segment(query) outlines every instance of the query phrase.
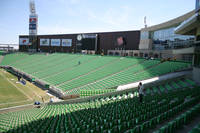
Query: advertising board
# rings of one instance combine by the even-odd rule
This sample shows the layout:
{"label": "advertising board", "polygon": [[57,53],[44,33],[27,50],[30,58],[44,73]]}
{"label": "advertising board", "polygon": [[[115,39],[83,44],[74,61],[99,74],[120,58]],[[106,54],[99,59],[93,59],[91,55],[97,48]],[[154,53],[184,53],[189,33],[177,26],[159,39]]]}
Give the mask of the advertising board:
{"label": "advertising board", "polygon": [[60,39],[51,39],[51,46],[60,46]]}
{"label": "advertising board", "polygon": [[29,45],[29,38],[19,38],[19,45]]}
{"label": "advertising board", "polygon": [[72,45],[72,39],[62,39],[62,46],[64,46],[71,47]]}
{"label": "advertising board", "polygon": [[40,38],[40,46],[49,46],[49,39],[42,38],[41,40]]}
{"label": "advertising board", "polygon": [[200,0],[196,0],[196,11],[197,13],[200,9]]}
{"label": "advertising board", "polygon": [[35,14],[31,14],[29,17],[29,35],[37,35],[37,30],[38,16]]}

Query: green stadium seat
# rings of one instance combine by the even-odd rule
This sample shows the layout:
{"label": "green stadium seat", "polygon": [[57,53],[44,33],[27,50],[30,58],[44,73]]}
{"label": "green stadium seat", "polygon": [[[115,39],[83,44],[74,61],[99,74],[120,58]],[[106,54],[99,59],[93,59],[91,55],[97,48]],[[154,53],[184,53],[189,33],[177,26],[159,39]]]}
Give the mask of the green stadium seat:
{"label": "green stadium seat", "polygon": [[[30,55],[26,53],[15,53],[6,55],[0,65],[8,65],[16,68],[30,75],[35,79],[39,79],[45,82],[50,85],[60,89],[68,95],[75,94],[79,94],[81,89],[99,89],[116,88],[117,86],[134,82],[150,78],[161,75],[188,67],[191,63],[169,61],[162,63],[158,60],[146,60],[139,58],[124,58],[108,56],[89,55],[71,54],[56,53],[47,55],[45,54],[34,54]],[[76,65],[80,61],[82,65]],[[193,84],[190,80],[186,80],[192,84]]]}

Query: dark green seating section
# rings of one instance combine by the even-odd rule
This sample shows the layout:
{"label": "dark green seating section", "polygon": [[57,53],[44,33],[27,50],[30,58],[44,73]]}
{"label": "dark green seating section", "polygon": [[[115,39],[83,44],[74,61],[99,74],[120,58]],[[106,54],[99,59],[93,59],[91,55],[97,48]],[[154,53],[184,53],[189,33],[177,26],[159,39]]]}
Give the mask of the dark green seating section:
{"label": "dark green seating section", "polygon": [[2,61],[0,65],[8,65],[22,59],[26,57],[27,56],[29,55],[22,53],[18,53],[16,54],[9,54],[5,56],[3,61]]}
{"label": "dark green seating section", "polygon": [[[62,53],[46,54],[40,54],[16,53],[6,55],[0,65],[7,65],[12,66],[19,70],[28,74],[34,77],[34,79],[39,79],[50,85],[60,89],[66,92],[66,94],[79,94],[81,89],[104,89],[117,87],[117,86],[134,82],[150,78],[179,70],[186,68],[191,65],[189,63],[181,62],[175,62],[167,61],[162,63],[158,60],[147,60],[139,58],[131,57],[123,57],[105,56],[91,55],[69,54]],[[79,60],[82,64],[78,65]]]}
{"label": "dark green seating section", "polygon": [[200,133],[200,122],[189,132],[190,133]]}
{"label": "dark green seating section", "polygon": [[81,97],[92,96],[102,94],[108,93],[116,91],[116,89],[81,89],[80,91],[80,95]]}
{"label": "dark green seating section", "polygon": [[192,88],[191,87],[183,88],[184,87],[171,91],[159,93],[155,93],[152,95],[148,95],[144,96],[144,103],[140,103],[138,97],[134,96],[135,92],[127,94],[115,95],[107,97],[98,98],[89,102],[72,104],[59,104],[42,106],[41,108],[35,108],[23,111],[0,114],[0,132],[19,133],[30,132],[34,132],[41,133],[39,132],[47,133],[56,132],[54,133],[65,132],[79,133],[86,132],[91,133],[95,132],[116,133],[126,132],[131,133],[141,133],[155,129],[157,125],[159,125],[166,121],[171,120],[155,132],[163,132],[164,133],[169,131],[174,132],[185,124],[186,124],[199,114],[200,110],[200,87],[196,87]]}
{"label": "dark green seating section", "polygon": [[0,51],[0,56],[2,56],[5,52],[6,51]]}
{"label": "dark green seating section", "polygon": [[[172,133],[176,131],[178,129],[180,129],[184,127],[182,126],[189,124],[192,120],[193,119],[197,116],[199,115],[200,109],[200,104],[198,104],[193,107],[190,106],[194,106],[193,105],[193,103],[191,103],[192,105],[184,105],[184,104],[177,107],[176,106],[176,110],[174,110],[174,114],[172,115],[175,115],[180,112],[183,111],[183,110],[189,108],[187,107],[191,107],[191,108],[185,112],[180,114],[172,120],[158,130],[153,133]],[[196,128],[195,128],[190,132],[195,133],[199,133],[200,129],[198,127]],[[161,115],[159,119],[159,121],[163,121],[164,116]]]}
{"label": "dark green seating section", "polygon": [[196,86],[196,83],[195,82],[188,78],[179,78],[181,79],[176,79],[164,82],[164,83],[158,85],[154,85],[151,87],[146,87],[145,89],[145,93],[148,94],[153,94],[160,93],[169,92],[174,90],[181,89],[187,87]]}
{"label": "dark green seating section", "polygon": [[189,79],[185,79],[185,83],[186,82],[189,84],[194,86],[195,84],[195,82]]}
{"label": "dark green seating section", "polygon": [[[121,85],[146,79],[157,76],[165,74],[176,70],[177,66],[176,64],[175,66],[171,65],[171,62],[165,62],[161,64],[155,65],[156,63],[156,61],[145,61],[143,63],[120,72],[106,77],[100,80],[95,81],[95,83],[89,84],[85,84],[87,85],[77,87],[71,91],[70,92],[66,92],[66,94],[77,93],[79,93],[79,90],[82,89],[89,89],[87,88],[93,89],[97,89],[110,88]],[[184,66],[181,62],[179,67],[184,69]],[[88,77],[84,77],[84,79],[83,78],[80,80],[85,81],[83,80],[89,78]],[[172,69],[171,66],[173,66],[174,67]],[[76,84],[75,82],[72,83]],[[153,66],[155,67],[150,67]],[[165,69],[168,68],[170,69]],[[173,69],[174,68],[176,69]]]}

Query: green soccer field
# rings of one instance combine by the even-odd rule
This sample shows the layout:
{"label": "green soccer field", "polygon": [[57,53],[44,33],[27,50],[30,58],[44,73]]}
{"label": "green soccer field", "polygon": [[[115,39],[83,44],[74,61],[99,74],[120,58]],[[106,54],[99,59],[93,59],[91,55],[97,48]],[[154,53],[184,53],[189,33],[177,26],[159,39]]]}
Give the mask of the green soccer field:
{"label": "green soccer field", "polygon": [[41,97],[42,97],[46,100],[50,99],[49,98],[49,97],[45,92],[39,88],[28,82],[27,83],[26,85],[22,85],[22,84],[17,82],[17,77],[9,73],[2,69],[0,69],[0,108],[4,108],[21,105],[28,104],[30,104],[37,100],[41,101]]}

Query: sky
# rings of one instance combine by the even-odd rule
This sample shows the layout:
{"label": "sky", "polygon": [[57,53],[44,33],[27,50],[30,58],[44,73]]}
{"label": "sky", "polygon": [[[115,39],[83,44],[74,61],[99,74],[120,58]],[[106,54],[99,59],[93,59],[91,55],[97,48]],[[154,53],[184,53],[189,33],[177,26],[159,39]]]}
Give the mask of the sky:
{"label": "sky", "polygon": [[[195,0],[35,0],[36,10],[37,15],[38,13],[38,34],[58,34],[79,33],[100,32],[115,31],[138,30],[144,27],[144,17],[147,16],[147,25],[150,26],[158,24],[164,22],[182,15],[188,12],[193,10],[195,7]],[[0,0],[0,44],[19,44],[19,35],[29,35],[29,0]]]}

